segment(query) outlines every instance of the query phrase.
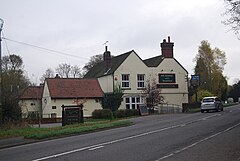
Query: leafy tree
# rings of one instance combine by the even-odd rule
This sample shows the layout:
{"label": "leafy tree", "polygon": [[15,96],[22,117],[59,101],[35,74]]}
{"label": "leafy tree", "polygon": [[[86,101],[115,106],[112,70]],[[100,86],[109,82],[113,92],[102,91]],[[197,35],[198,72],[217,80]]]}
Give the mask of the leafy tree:
{"label": "leafy tree", "polygon": [[123,93],[120,86],[115,86],[114,89],[113,93],[106,93],[105,92],[104,97],[102,101],[102,105],[103,109],[111,109],[113,111],[119,110],[117,109],[120,107],[122,100]]}
{"label": "leafy tree", "polygon": [[84,73],[86,73],[95,65],[102,61],[103,61],[103,54],[99,54],[91,57],[89,62],[85,64],[84,68],[83,66]]}
{"label": "leafy tree", "polygon": [[[202,98],[212,96],[214,95],[210,92],[206,90],[200,90],[198,91],[197,92],[197,97],[198,95],[197,102],[201,102]],[[192,102],[196,101],[194,100],[196,96],[195,93],[192,98]]]}
{"label": "leafy tree", "polygon": [[196,75],[200,75],[200,85],[198,89],[201,90],[206,90],[219,97],[222,99],[226,99],[227,87],[227,82],[226,77],[223,76],[223,73],[224,67],[226,63],[226,59],[225,52],[220,50],[221,49],[217,48],[212,49],[210,44],[208,41],[204,40],[199,47],[198,52],[195,59],[196,60],[195,73]]}
{"label": "leafy tree", "polygon": [[3,86],[2,91],[2,95],[3,121],[10,121],[19,120],[21,117],[21,109],[18,103],[21,95],[21,93],[29,84],[30,83],[28,79],[24,76],[23,67],[23,61],[21,57],[16,55],[11,55],[7,56],[2,57],[2,64],[3,68],[2,75],[2,84]]}
{"label": "leafy tree", "polygon": [[238,98],[240,97],[240,79],[239,81],[232,85],[232,86],[229,91],[228,97],[230,97],[234,99],[234,102],[238,102]]}
{"label": "leafy tree", "polygon": [[240,0],[225,0],[226,6],[226,10],[225,15],[228,16],[228,19],[223,22],[226,25],[230,26],[232,30],[233,30],[235,34],[239,34],[240,26]]}

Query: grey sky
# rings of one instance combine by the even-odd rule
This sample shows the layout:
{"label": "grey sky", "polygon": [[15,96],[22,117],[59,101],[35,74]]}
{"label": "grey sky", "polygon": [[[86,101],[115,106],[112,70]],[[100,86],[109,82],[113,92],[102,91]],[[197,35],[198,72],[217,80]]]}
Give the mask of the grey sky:
{"label": "grey sky", "polygon": [[[166,37],[171,35],[171,41],[175,42],[174,51],[174,57],[188,70],[189,74],[193,74],[193,70],[195,63],[193,60],[198,51],[198,47],[202,40],[208,40],[211,44],[213,48],[217,47],[226,52],[227,62],[224,73],[228,76],[230,85],[236,80],[240,78],[240,72],[238,69],[238,64],[240,59],[239,48],[240,42],[230,29],[221,23],[225,18],[221,15],[225,12],[223,0],[203,0],[199,1],[193,0],[125,0],[118,1],[114,0],[0,0],[0,17],[5,21],[3,31],[5,37],[11,39],[67,53],[79,57],[64,56],[12,42],[6,41],[10,52],[19,55],[23,58],[25,69],[28,75],[34,83],[39,83],[39,79],[48,67],[54,69],[61,63],[69,63],[73,65],[83,66],[88,61],[91,56],[103,53],[104,49],[103,42],[109,41],[108,45],[110,50],[113,55],[118,55],[131,50],[135,50],[139,56],[143,59],[155,56],[161,54],[159,44]],[[3,56],[8,54],[5,43],[3,40],[2,45]]]}

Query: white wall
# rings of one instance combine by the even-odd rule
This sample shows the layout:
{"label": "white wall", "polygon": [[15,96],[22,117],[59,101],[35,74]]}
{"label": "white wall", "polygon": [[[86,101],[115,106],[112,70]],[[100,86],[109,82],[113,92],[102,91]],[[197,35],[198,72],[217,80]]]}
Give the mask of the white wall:
{"label": "white wall", "polygon": [[130,89],[125,89],[124,91],[125,95],[127,93],[138,93],[142,91],[139,89],[137,89],[137,74],[145,74],[145,76],[146,76],[148,72],[148,68],[137,55],[133,52],[132,52],[119,67],[115,72],[114,74],[114,78],[118,79],[114,81],[115,85],[121,85],[122,78],[122,74],[129,74],[130,76]]}
{"label": "white wall", "polygon": [[[56,113],[57,117],[60,118],[62,117],[62,105],[68,106],[66,105],[76,105],[76,99],[52,99],[51,101],[51,105],[50,109],[48,105],[48,107],[44,109],[43,114],[44,117],[50,117],[48,116],[52,113]],[[78,99],[78,101],[84,105],[83,110],[84,117],[88,117],[92,116],[92,112],[96,109],[102,109],[101,103],[100,103],[99,99]],[[56,109],[52,109],[53,106],[56,106]]]}
{"label": "white wall", "polygon": [[178,83],[178,88],[165,88],[161,89],[161,92],[165,98],[165,102],[171,104],[176,104],[182,106],[182,103],[187,103],[188,101],[188,83],[186,79],[184,78],[187,76],[187,72],[177,63],[175,59],[171,59],[165,58],[158,67],[152,70],[154,72],[153,75],[155,75],[156,80],[158,81],[158,74],[165,73],[171,74],[175,74],[176,82],[177,85]]}
{"label": "white wall", "polygon": [[[161,89],[161,92],[165,99],[165,103],[174,104],[182,106],[182,103],[187,103],[188,101],[188,86],[187,82],[185,78],[187,76],[187,72],[179,65],[175,59],[170,58],[170,59],[166,58],[162,61],[158,67],[150,67],[152,68],[147,67],[135,53],[131,53],[129,56],[123,63],[115,72],[113,77],[118,79],[114,80],[115,84],[120,84],[121,86],[121,79],[122,81],[121,75],[124,74],[130,74],[130,89],[128,89],[124,90],[124,97],[130,94],[134,95],[138,94],[141,95],[142,91],[141,89],[137,89],[137,74],[145,74],[145,85],[147,84],[146,80],[150,81],[155,80],[158,85],[159,82],[159,77],[158,75],[162,73],[175,74],[176,82],[175,84],[178,84],[178,88],[165,88]],[[123,101],[120,107],[122,109],[126,108],[125,107],[125,102]]]}
{"label": "white wall", "polygon": [[108,75],[103,77],[98,78],[99,83],[104,93],[114,92],[113,91],[113,78],[114,80],[113,75]]}
{"label": "white wall", "polygon": [[25,100],[21,100],[19,103],[20,106],[22,111],[22,117],[25,118],[26,118],[29,112],[39,112],[40,110],[41,104],[41,100],[31,99],[27,99]]}

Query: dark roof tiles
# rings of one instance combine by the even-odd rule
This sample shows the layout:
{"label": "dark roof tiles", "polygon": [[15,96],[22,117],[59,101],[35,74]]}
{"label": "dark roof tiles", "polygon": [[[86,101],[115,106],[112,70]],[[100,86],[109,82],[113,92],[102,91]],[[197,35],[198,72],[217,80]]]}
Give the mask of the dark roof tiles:
{"label": "dark roof tiles", "polygon": [[163,61],[164,57],[161,55],[159,56],[158,56],[144,60],[143,62],[149,67],[156,67]]}
{"label": "dark roof tiles", "polygon": [[117,69],[129,55],[133,52],[134,52],[133,50],[128,52],[127,52],[123,54],[113,57],[112,58],[112,66],[106,73],[105,68],[105,63],[103,61],[97,64],[92,68],[91,69],[84,77],[85,78],[97,78],[105,75],[109,75],[114,73]]}

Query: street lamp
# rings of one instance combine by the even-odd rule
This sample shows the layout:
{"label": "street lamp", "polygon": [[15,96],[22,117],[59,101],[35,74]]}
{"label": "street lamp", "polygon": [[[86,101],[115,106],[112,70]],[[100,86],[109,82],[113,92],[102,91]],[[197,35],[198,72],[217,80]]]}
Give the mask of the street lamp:
{"label": "street lamp", "polygon": [[4,22],[3,19],[0,18],[0,126],[3,122],[3,117],[2,110],[3,112],[2,107],[2,58],[1,53],[2,55],[1,47],[1,43],[2,39],[1,34]]}

